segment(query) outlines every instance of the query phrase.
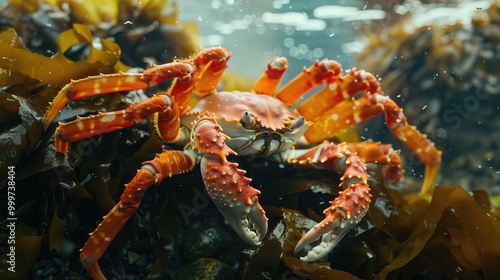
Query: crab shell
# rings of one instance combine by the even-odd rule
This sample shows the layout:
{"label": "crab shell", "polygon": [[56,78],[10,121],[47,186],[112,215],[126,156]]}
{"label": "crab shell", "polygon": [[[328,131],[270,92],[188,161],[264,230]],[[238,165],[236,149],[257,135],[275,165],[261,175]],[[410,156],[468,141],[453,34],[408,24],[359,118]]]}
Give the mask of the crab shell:
{"label": "crab shell", "polygon": [[[243,156],[258,155],[269,155],[287,150],[294,145],[305,132],[309,124],[306,122],[302,125],[295,127],[292,125],[294,121],[299,119],[301,116],[277,99],[271,96],[264,95],[245,92],[234,91],[232,92],[219,92],[205,97],[198,102],[195,107],[188,111],[182,118],[183,125],[191,129],[194,121],[201,116],[206,116],[215,117],[223,132],[231,138],[226,141],[226,145],[239,154]],[[245,114],[249,114],[257,124],[250,128],[243,127],[242,116]]]}

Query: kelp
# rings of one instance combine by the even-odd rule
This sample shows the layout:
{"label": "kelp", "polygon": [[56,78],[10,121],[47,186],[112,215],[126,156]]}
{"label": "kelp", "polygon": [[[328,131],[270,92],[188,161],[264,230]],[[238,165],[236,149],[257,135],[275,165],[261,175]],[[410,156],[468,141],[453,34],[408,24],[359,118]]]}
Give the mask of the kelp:
{"label": "kelp", "polygon": [[[61,86],[76,78],[83,78],[93,74],[114,72],[125,69],[118,64],[120,50],[117,45],[109,41],[102,40],[104,49],[102,50],[92,47],[87,61],[74,62],[61,55],[48,57],[33,53],[27,49],[14,30],[10,29],[0,33],[0,54],[3,58],[0,62],[0,68],[2,73],[0,83],[5,93],[1,94],[2,118],[0,154],[2,158],[1,167],[3,171],[9,165],[14,165],[37,146],[42,137],[43,130],[40,126],[43,113],[57,92],[57,87]],[[90,44],[93,38],[88,28],[82,25],[75,25],[73,29],[69,29],[60,35],[58,47],[62,54],[73,46],[82,43]],[[73,107],[73,117],[78,110]],[[54,155],[44,162],[51,162]],[[1,176],[5,176],[6,172],[2,172]]]}
{"label": "kelp", "polygon": [[[475,271],[480,272],[485,279],[493,279],[500,274],[500,269],[497,264],[500,260],[500,224],[497,218],[499,213],[490,211],[487,196],[484,191],[476,191],[471,194],[459,186],[443,186],[436,188],[432,199],[422,219],[416,224],[407,241],[393,250],[400,252],[392,261],[390,266],[386,267],[381,273],[382,279],[385,274],[405,264],[423,250],[425,245],[430,243],[432,239],[445,236],[444,244],[450,251],[462,269],[448,270],[449,278],[459,277]],[[438,254],[428,264],[446,264]]]}
{"label": "kelp", "polygon": [[[16,257],[15,266],[15,272],[7,272],[8,265],[6,261],[10,258],[7,257],[8,251],[4,252],[0,256],[2,260],[0,264],[0,271],[4,279],[22,279],[27,277],[27,272],[31,270],[33,264],[41,250],[42,244],[42,237],[37,235],[36,229],[30,227],[24,223],[16,223],[16,248],[15,252],[16,256],[24,256],[22,257]],[[0,246],[7,246],[8,237],[2,235],[0,239]],[[0,225],[3,229],[7,226],[7,222],[1,222]]]}
{"label": "kelp", "polygon": [[[241,279],[252,279],[258,274],[267,274],[269,279],[278,279],[296,274],[309,279],[329,279],[334,276],[343,279],[401,279],[439,275],[448,279],[493,279],[500,274],[500,269],[497,265],[500,261],[500,211],[491,210],[488,193],[483,190],[477,190],[470,193],[459,186],[437,186],[430,201],[413,194],[405,194],[398,190],[386,188],[380,174],[373,174],[370,183],[373,195],[370,210],[367,215],[354,230],[349,233],[331,253],[324,262],[306,263],[293,254],[294,246],[305,232],[317,223],[305,216],[317,219],[318,214],[304,209],[298,211],[297,207],[308,191],[304,189],[294,194],[296,175],[268,182],[268,187],[274,191],[270,198],[264,191],[260,200],[275,205],[291,199],[293,203],[285,202],[288,208],[277,208],[264,203],[266,212],[271,221],[279,221],[271,229],[263,244],[256,248],[250,248],[243,251],[241,263]],[[306,180],[311,175],[303,174],[308,176],[299,180]],[[312,205],[316,200],[308,200]],[[289,188],[279,187],[286,184]],[[273,201],[279,197],[279,202]],[[324,181],[320,174],[320,181]]]}
{"label": "kelp", "polygon": [[[33,87],[37,87],[48,84],[57,85],[64,85],[70,82],[71,79],[76,79],[98,74],[114,72],[126,69],[114,69],[120,55],[120,48],[113,42],[102,39],[103,50],[92,47],[87,61],[78,62],[68,61],[62,54],[74,45],[82,43],[92,44],[93,37],[87,27],[83,25],[75,24],[73,28],[63,33],[59,36],[58,45],[60,55],[55,57],[48,57],[33,53],[27,49],[20,40],[14,30],[10,29],[0,33],[0,55],[4,58],[0,60],[0,67],[6,71],[11,71],[19,73],[25,76],[40,82],[33,85]],[[2,80],[2,86],[11,86],[16,85],[20,81],[12,80]]]}
{"label": "kelp", "polygon": [[[500,1],[494,0],[487,7],[471,10],[464,5],[428,5],[436,9],[428,11],[436,15],[444,13],[433,22],[425,21],[425,12],[414,15],[410,9],[404,19],[387,28],[366,36],[366,47],[358,54],[354,65],[378,75],[382,87],[403,109],[408,119],[430,138],[443,153],[443,169],[441,173],[452,180],[441,181],[445,184],[457,184],[466,188],[489,187],[492,192],[498,193],[498,188],[492,188],[500,183],[500,177],[497,172],[500,168],[499,124],[500,82],[500,53],[497,48],[500,38]],[[381,123],[367,123],[364,136],[386,142],[392,140]],[[449,13],[459,14],[463,11],[464,16],[457,20],[450,21]],[[424,167],[413,163],[412,168],[418,170]],[[414,158],[406,153],[405,157]]]}
{"label": "kelp", "polygon": [[7,176],[8,166],[14,166],[22,157],[31,152],[35,148],[42,136],[43,130],[43,126],[41,120],[41,112],[32,106],[29,101],[22,97],[9,94],[0,94],[0,181],[4,181]]}
{"label": "kelp", "polygon": [[[6,176],[6,166],[16,166],[16,215],[18,219],[16,237],[17,246],[16,275],[6,274],[20,279],[25,278],[31,273],[39,277],[66,277],[70,275],[79,277],[82,270],[78,260],[78,252],[99,218],[113,206],[125,183],[129,181],[142,161],[148,160],[161,150],[161,144],[156,136],[150,134],[153,130],[151,124],[139,125],[131,129],[86,140],[73,145],[71,154],[67,159],[55,153],[53,137],[56,122],[45,130],[40,126],[43,113],[60,88],[71,80],[99,74],[126,71],[135,64],[126,67],[119,59],[125,56],[134,57],[135,48],[125,55],[117,44],[110,40],[97,37],[93,26],[77,23],[63,16],[61,10],[38,1],[12,1],[6,6],[0,7],[0,24],[5,30],[0,34],[0,85],[3,91],[0,96],[1,144],[0,148],[2,176]],[[58,116],[58,120],[67,120],[79,115],[92,114],[103,110],[117,110],[149,97],[142,92],[126,94],[114,94],[68,104]],[[185,49],[177,50],[173,46],[167,60],[180,53],[187,54],[198,48],[194,40],[187,40],[177,45]],[[137,39],[153,30],[164,28],[149,17],[151,28],[133,30]],[[137,218],[133,218],[126,227],[131,232],[137,232]],[[121,234],[115,241],[122,244],[130,240],[130,235]],[[172,32],[164,32],[164,36],[186,33],[180,26]],[[157,44],[151,51],[164,54],[165,48]],[[2,181],[2,201],[6,201],[6,187]],[[1,275],[7,272],[6,263],[2,262]],[[3,211],[0,220],[5,226],[6,218]],[[124,12],[139,16],[132,8]],[[24,224],[29,225],[30,231],[22,230]],[[6,248],[4,243],[7,239],[2,238],[2,248]],[[76,267],[69,266],[70,262],[78,263]],[[163,43],[168,44],[169,39],[164,37]],[[7,252],[2,249],[3,260]],[[2,225],[2,237],[6,227]],[[188,38],[180,36],[174,40]],[[149,234],[150,239],[157,234]],[[138,39],[137,46],[143,42]],[[194,44],[188,49],[184,47]]]}
{"label": "kelp", "polygon": [[[85,25],[92,33],[95,38],[104,38],[111,39],[119,45],[122,51],[120,59],[125,65],[146,68],[155,63],[159,64],[169,62],[176,58],[185,58],[199,50],[198,30],[196,24],[192,22],[180,23],[178,18],[179,10],[175,2],[160,0],[138,1],[134,0],[120,1],[113,0],[99,1],[47,0],[48,1],[31,0],[29,1],[9,1],[8,5],[0,7],[0,27],[15,29],[30,50],[36,53],[49,56],[63,53],[58,51],[57,40],[59,34],[77,24]],[[88,52],[89,43],[76,46],[65,54],[67,57],[79,56]]]}

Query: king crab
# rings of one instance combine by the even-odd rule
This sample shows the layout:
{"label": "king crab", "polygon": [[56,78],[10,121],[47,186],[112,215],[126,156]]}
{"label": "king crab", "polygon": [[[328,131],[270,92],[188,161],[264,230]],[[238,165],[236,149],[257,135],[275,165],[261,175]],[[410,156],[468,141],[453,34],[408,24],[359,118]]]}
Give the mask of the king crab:
{"label": "king crab", "polygon": [[[226,67],[231,52],[221,46],[202,50],[190,59],[156,66],[139,73],[124,73],[95,76],[73,81],[61,90],[45,115],[44,122],[46,128],[69,101],[116,92],[145,89],[172,79],[173,83],[169,90],[132,105],[123,110],[103,113],[60,124],[55,133],[55,145],[58,152],[67,155],[69,143],[131,126],[153,115],[157,133],[164,142],[184,145],[184,150],[164,150],[152,160],[144,162],[133,179],[128,183],[116,206],[107,214],[81,250],[81,262],[93,279],[105,279],[97,263],[118,232],[139,206],[147,189],[167,177],[192,170],[199,162],[204,183],[211,198],[240,238],[250,245],[259,245],[267,231],[267,219],[257,197],[260,192],[249,185],[251,181],[236,164],[228,161],[227,155],[257,156],[303,168],[321,168],[343,173],[341,184],[343,190],[324,212],[326,217],[303,236],[296,246],[294,253],[298,254],[304,247],[320,237],[323,241],[301,258],[306,261],[315,261],[327,255],[350,229],[358,223],[368,210],[371,197],[365,163],[370,162],[386,165],[385,174],[389,180],[401,180],[403,172],[399,155],[388,145],[370,142],[333,144],[324,140],[341,130],[384,112],[389,129],[412,150],[426,166],[423,192],[427,192],[432,186],[440,165],[441,154],[425,136],[409,125],[402,111],[393,100],[383,94],[377,80],[372,74],[354,69],[342,77],[342,65],[332,60],[317,61],[275,94],[279,82],[287,67],[287,59],[279,56],[270,61],[266,70],[249,92],[216,92],[215,88]],[[324,88],[293,110],[289,107],[313,87],[325,83]],[[194,108],[188,108],[194,93],[200,99]],[[353,98],[358,92],[365,92],[361,98]],[[253,230],[248,226],[253,223]]]}

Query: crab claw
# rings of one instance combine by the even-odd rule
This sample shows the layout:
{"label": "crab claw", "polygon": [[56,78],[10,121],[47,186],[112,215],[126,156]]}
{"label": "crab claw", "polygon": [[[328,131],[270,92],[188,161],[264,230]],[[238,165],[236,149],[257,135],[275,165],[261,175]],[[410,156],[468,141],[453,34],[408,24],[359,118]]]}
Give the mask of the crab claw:
{"label": "crab claw", "polygon": [[362,181],[351,185],[345,190],[340,192],[339,196],[333,201],[331,206],[324,211],[326,218],[312,228],[303,236],[294,249],[294,254],[296,254],[302,249],[322,236],[322,240],[320,244],[312,248],[305,257],[301,257],[301,260],[309,262],[316,261],[326,256],[352,228],[356,226],[366,213],[370,202],[370,197],[368,185]]}
{"label": "crab claw", "polygon": [[[249,245],[256,246],[260,245],[260,242],[267,232],[267,218],[263,209],[259,203],[256,195],[253,201],[254,205],[242,205],[230,207],[217,205],[219,209],[224,215],[226,219],[241,239]],[[251,223],[254,230],[253,232],[249,226]]]}
{"label": "crab claw", "polygon": [[314,262],[324,257],[334,248],[347,232],[357,224],[352,217],[350,220],[344,220],[342,210],[337,210],[330,215],[329,215],[322,221],[311,229],[303,236],[294,249],[294,254],[296,254],[302,249],[322,236],[322,240],[320,244],[312,248],[305,257],[301,257],[301,261]]}
{"label": "crab claw", "polygon": [[[210,196],[221,212],[240,238],[250,245],[257,246],[260,242],[267,232],[267,218],[263,209],[259,203],[257,195],[261,192],[249,186],[251,179],[244,176],[245,171],[237,168],[238,164],[230,162],[224,162],[218,158],[214,157],[203,157],[200,166],[204,183]],[[253,232],[250,227],[252,223]]]}

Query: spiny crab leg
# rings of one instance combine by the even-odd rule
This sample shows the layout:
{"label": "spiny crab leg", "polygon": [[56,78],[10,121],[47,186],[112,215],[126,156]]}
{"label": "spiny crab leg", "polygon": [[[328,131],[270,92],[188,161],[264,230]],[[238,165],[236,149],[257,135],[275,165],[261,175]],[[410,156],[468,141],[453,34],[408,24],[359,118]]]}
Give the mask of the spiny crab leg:
{"label": "spiny crab leg", "polygon": [[63,88],[61,90],[51,104],[43,120],[45,127],[48,127],[55,117],[70,100],[76,100],[115,92],[145,89],[174,78],[185,78],[191,76],[194,70],[193,66],[188,63],[178,62],[171,63],[155,66],[146,70],[142,74],[132,73],[122,73],[106,75],[93,76],[78,80],[74,80]]}
{"label": "spiny crab leg", "polygon": [[426,166],[424,180],[420,195],[430,195],[436,177],[439,171],[441,162],[441,156],[442,152],[438,150],[433,142],[428,139],[426,134],[420,133],[415,126],[410,126],[405,115],[403,114],[402,110],[389,96],[375,95],[371,96],[372,104],[376,102],[379,106],[380,104],[385,114],[387,125],[393,134],[408,147],[412,150],[415,154]]}
{"label": "spiny crab leg", "polygon": [[402,110],[390,97],[379,94],[369,94],[357,100],[351,100],[341,103],[312,120],[313,123],[304,135],[307,141],[314,142],[322,141],[325,135],[332,135],[341,130],[367,120],[374,116],[384,113],[386,118],[387,125],[393,134],[408,147],[409,147],[426,166],[425,176],[421,192],[421,194],[428,194],[432,188],[434,182],[440,167],[441,157],[441,152],[435,146],[433,142],[428,139],[426,135],[419,132],[415,127],[408,124],[407,119]]}
{"label": "spiny crab leg", "polygon": [[[383,112],[382,107],[372,108],[375,103],[373,97],[377,95],[382,96],[382,92],[378,81],[374,75],[368,72],[352,69],[350,73],[340,78],[326,87],[298,106],[298,111],[307,119],[314,122],[313,127],[308,130],[305,136],[308,142],[315,143],[325,140],[329,135],[333,135],[339,131],[357,124]],[[353,96],[360,92],[364,92],[364,97],[357,100],[353,100]]]}
{"label": "spiny crab leg", "polygon": [[190,60],[196,66],[199,80],[197,82],[195,92],[198,97],[202,97],[209,94],[215,93],[217,85],[227,66],[227,61],[231,58],[231,53],[226,49],[222,47],[215,47],[204,49]]}
{"label": "spiny crab leg", "polygon": [[366,94],[381,93],[381,87],[376,77],[372,74],[363,70],[358,70],[352,69],[349,73],[341,77],[336,81],[325,85],[325,87],[303,102],[298,106],[297,111],[308,120],[312,120],[343,101],[351,99],[357,93],[365,91]]}
{"label": "spiny crab leg", "polygon": [[[250,245],[256,246],[260,244],[260,240],[264,237],[267,231],[267,218],[263,209],[259,203],[257,195],[261,192],[249,186],[251,179],[244,176],[245,171],[237,168],[238,164],[227,161],[226,155],[237,154],[225,144],[224,140],[228,138],[225,134],[221,133],[221,128],[217,123],[215,118],[203,117],[193,126],[192,139],[193,150],[202,157],[200,165],[202,177],[206,188],[213,201],[240,238]],[[249,227],[250,223],[253,224],[254,232]]]}
{"label": "spiny crab leg", "polygon": [[311,262],[322,258],[328,254],[337,244],[347,232],[351,229],[361,220],[368,210],[371,199],[370,188],[367,183],[368,175],[365,164],[356,153],[351,153],[345,144],[336,145],[331,143],[324,143],[307,150],[292,150],[288,156],[287,162],[305,168],[322,168],[344,173],[341,179],[341,184],[343,191],[339,192],[339,196],[332,201],[330,207],[324,210],[325,219],[316,225],[303,236],[294,249],[294,253],[296,254],[307,245],[322,237],[321,243],[313,248],[305,257],[301,257],[302,260]]}
{"label": "spiny crab leg", "polygon": [[358,143],[346,143],[349,151],[354,152],[366,163],[375,163],[379,165],[385,165],[385,178],[391,181],[396,182],[400,181],[403,177],[404,171],[401,159],[399,154],[393,149],[391,144],[382,144],[379,142],[362,142]]}
{"label": "spiny crab leg", "polygon": [[265,71],[253,86],[252,92],[259,94],[272,95],[275,91],[279,84],[288,66],[288,60],[284,57],[276,57],[269,61],[267,67]]}
{"label": "spiny crab leg", "polygon": [[157,155],[155,159],[144,163],[130,183],[128,183],[116,206],[105,216],[97,228],[90,235],[89,239],[81,250],[80,255],[82,263],[84,267],[93,279],[105,279],[97,263],[116,235],[139,206],[146,191],[151,185],[160,183],[166,177],[185,172],[193,169],[196,155],[187,152],[164,150],[163,153]]}
{"label": "spiny crab leg", "polygon": [[277,98],[287,105],[290,106],[309,90],[318,85],[324,82],[331,83],[340,77],[342,71],[342,67],[338,62],[331,60],[324,60],[320,61],[315,61],[311,67],[307,69],[304,68],[302,72],[295,78],[287,84],[277,93],[276,98]]}
{"label": "spiny crab leg", "polygon": [[[179,124],[178,112],[176,112],[176,104],[172,102],[171,98],[166,95],[154,96],[144,101],[132,105],[123,110],[105,113],[101,113],[83,118],[79,117],[75,120],[67,123],[60,123],[55,132],[55,143],[56,151],[67,154],[68,150],[68,142],[76,142],[93,136],[98,135],[132,126],[155,113],[159,113],[160,117],[164,115],[168,119],[170,124],[174,123],[173,127],[159,132],[162,137],[171,137],[165,140],[175,139],[177,136]],[[173,131],[175,135],[167,134]]]}
{"label": "spiny crab leg", "polygon": [[[419,132],[414,126],[410,126],[400,107],[389,97],[384,96],[377,78],[371,73],[360,70],[352,69],[350,73],[342,77],[298,106],[298,110],[306,119],[311,120],[313,124],[304,135],[305,139],[311,143],[323,141],[326,136],[334,134],[342,130],[367,120],[376,115],[384,113],[386,117],[386,123],[393,134],[410,148],[426,166],[425,176],[421,192],[422,195],[428,194],[431,190],[440,167],[441,152],[435,148],[434,143],[427,139],[426,135]],[[359,100],[354,100],[352,96],[364,90],[364,94]]]}

